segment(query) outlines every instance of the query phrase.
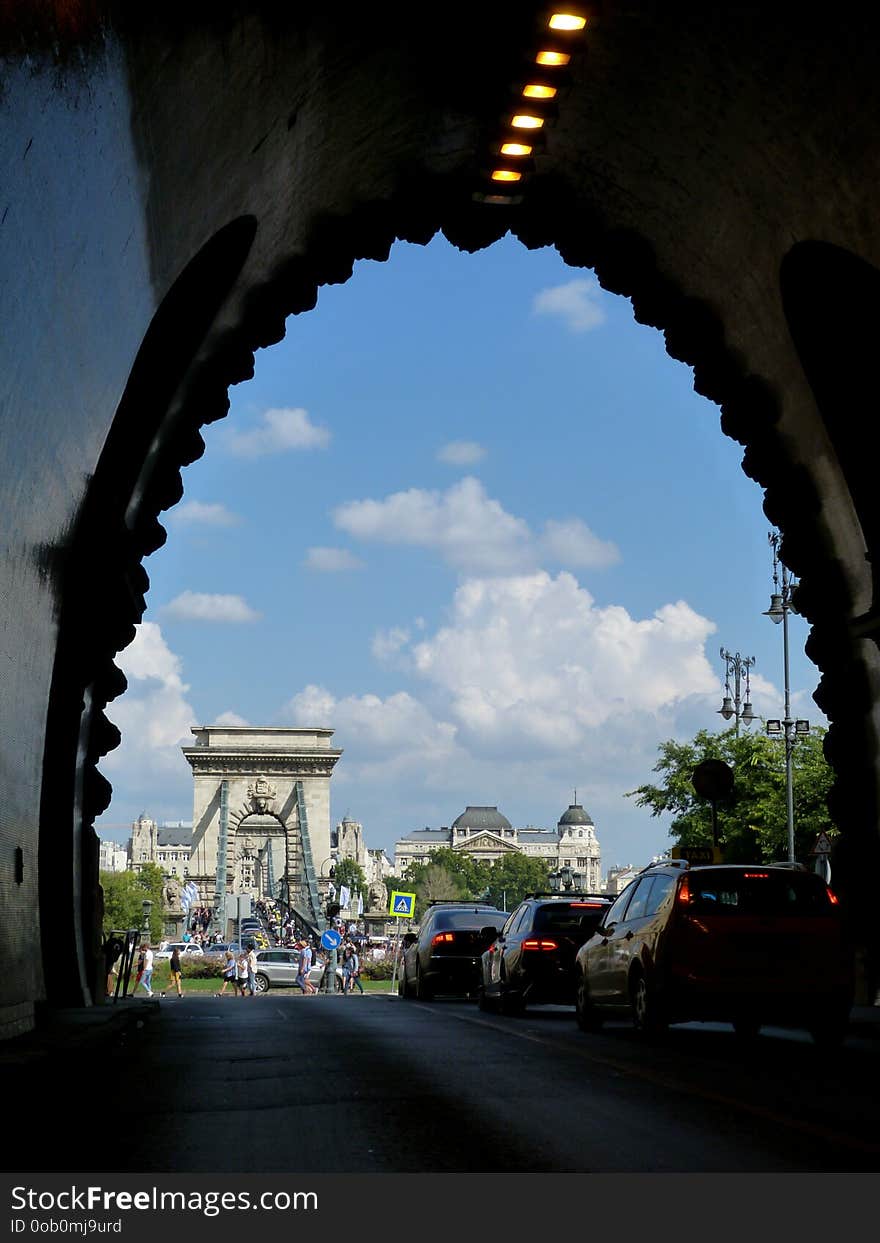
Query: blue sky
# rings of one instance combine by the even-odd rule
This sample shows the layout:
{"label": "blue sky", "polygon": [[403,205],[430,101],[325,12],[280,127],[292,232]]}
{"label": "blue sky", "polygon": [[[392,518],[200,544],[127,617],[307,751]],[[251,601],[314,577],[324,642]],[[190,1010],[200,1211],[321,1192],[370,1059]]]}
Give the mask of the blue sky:
{"label": "blue sky", "polygon": [[[511,237],[476,255],[461,254],[439,236],[427,248],[398,244],[387,263],[359,262],[349,283],[321,289],[316,310],[289,320],[285,341],[257,355],[255,379],[232,390],[230,417],[205,428],[206,454],[184,472],[185,498],[165,516],[169,539],[146,563],[151,582],[147,613],[133,645],[119,656],[130,690],[107,712],[123,732],[123,745],[102,763],[115,797],[96,829],[111,837],[143,811],[162,821],[191,819],[192,775],[180,751],[195,724],[330,725],[343,752],[330,788],[333,821],[348,813],[363,822],[368,843],[392,852],[395,838],[415,827],[448,825],[468,803],[497,805],[515,825],[552,826],[577,792],[596,824],[604,865],[645,862],[668,844],[667,827],[623,795],[650,777],[660,741],[718,727],[724,670],[719,647],[756,657],[751,696],[759,714],[782,716],[782,633],[767,619],[772,567],[760,489],[740,470],[741,447],[721,435],[717,408],[693,392],[691,370],[666,356],[661,334],[635,322],[629,301],[602,291],[589,270],[568,268],[552,248],[529,252]],[[807,625],[791,618],[791,685],[796,715],[825,723],[811,698],[819,674],[803,654]]]}

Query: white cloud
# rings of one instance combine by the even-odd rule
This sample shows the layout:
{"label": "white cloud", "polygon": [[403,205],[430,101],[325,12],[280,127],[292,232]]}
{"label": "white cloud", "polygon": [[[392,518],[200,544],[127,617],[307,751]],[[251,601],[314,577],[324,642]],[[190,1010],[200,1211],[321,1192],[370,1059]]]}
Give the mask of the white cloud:
{"label": "white cloud", "polygon": [[636,620],[619,606],[597,608],[590,594],[567,572],[554,577],[542,572],[527,576],[467,581],[455,592],[451,623],[411,649],[416,672],[439,692],[446,712],[473,748],[534,745],[567,750],[584,746],[589,735],[635,713],[657,714],[669,710],[689,696],[716,693],[719,681],[705,657],[704,644],[716,627],[681,601],[660,607],[650,619]]}
{"label": "white cloud", "polygon": [[364,562],[348,550],[340,548],[315,546],[308,549],[304,564],[306,568],[321,572],[344,572],[364,568]]}
{"label": "white cloud", "polygon": [[240,595],[200,593],[186,590],[162,608],[162,612],[175,620],[196,621],[211,623],[243,623],[252,622],[259,619],[261,614],[252,609]]}
{"label": "white cloud", "polygon": [[374,635],[371,646],[372,655],[381,663],[390,665],[409,641],[410,635],[409,631],[400,627],[393,627],[387,630],[380,630]]}
{"label": "white cloud", "polygon": [[330,722],[349,753],[348,780],[365,780],[375,783],[414,774],[424,778],[426,768],[445,767],[456,754],[454,724],[435,719],[425,706],[407,692],[400,692],[383,699],[375,695],[349,696],[338,699],[322,686],[309,685],[286,704],[280,716],[295,725],[316,726]]}
{"label": "white cloud", "polygon": [[192,790],[190,769],[181,753],[180,746],[193,744],[191,729],[197,718],[187,696],[190,687],[183,681],[181,661],[167,645],[157,623],[145,622],[138,626],[132,644],[115,658],[129,683],[127,692],[107,706],[106,713],[123,735],[120,747],[102,759],[100,767],[111,782],[124,788],[127,796],[138,795],[145,799],[144,807],[155,808],[157,799],[172,794],[178,808],[191,806]]}
{"label": "white cloud", "polygon": [[487,450],[482,445],[472,441],[452,441],[441,447],[437,454],[437,459],[442,462],[459,467],[474,465],[486,456]]}
{"label": "white cloud", "polygon": [[435,548],[451,566],[464,572],[479,574],[504,574],[536,569],[548,555],[552,561],[599,568],[619,559],[615,545],[599,540],[580,519],[546,523],[543,536],[536,536],[525,521],[507,512],[499,502],[489,497],[480,480],[467,476],[444,492],[413,489],[388,496],[381,500],[367,499],[347,502],[332,511],[335,525],[357,539],[393,544]]}
{"label": "white cloud", "polygon": [[214,724],[220,726],[246,726],[250,724],[247,720],[233,711],[225,711],[215,718]]}
{"label": "white cloud", "polygon": [[168,517],[170,521],[187,525],[197,525],[227,527],[238,524],[241,520],[239,516],[231,511],[223,503],[205,503],[193,500],[181,503],[169,512]]}
{"label": "white cloud", "polygon": [[261,415],[258,425],[245,432],[230,431],[226,439],[227,450],[235,456],[253,458],[294,450],[326,449],[330,441],[329,429],[311,422],[308,412],[302,408],[275,408],[267,410]]}
{"label": "white cloud", "polygon": [[613,542],[600,540],[580,518],[572,518],[564,521],[549,520],[545,523],[541,539],[541,545],[546,556],[554,563],[589,568],[604,568],[620,561],[619,551]]}
{"label": "white cloud", "polygon": [[544,289],[535,296],[533,303],[533,314],[558,315],[572,332],[588,332],[602,325],[606,318],[601,302],[603,294],[595,278],[578,278],[565,284]]}

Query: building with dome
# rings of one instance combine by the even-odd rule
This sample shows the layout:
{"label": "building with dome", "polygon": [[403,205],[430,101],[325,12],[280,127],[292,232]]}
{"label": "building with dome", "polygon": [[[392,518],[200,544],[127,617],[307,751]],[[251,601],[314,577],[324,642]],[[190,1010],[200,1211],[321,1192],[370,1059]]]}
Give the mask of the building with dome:
{"label": "building with dome", "polygon": [[447,828],[415,830],[395,843],[394,870],[399,877],[411,863],[425,863],[433,850],[444,847],[463,852],[490,864],[507,854],[514,853],[545,859],[552,872],[566,866],[583,876],[583,889],[599,892],[601,877],[601,851],[592,818],[582,805],[574,802],[562,813],[554,829],[533,827],[515,828],[497,806],[469,805]]}

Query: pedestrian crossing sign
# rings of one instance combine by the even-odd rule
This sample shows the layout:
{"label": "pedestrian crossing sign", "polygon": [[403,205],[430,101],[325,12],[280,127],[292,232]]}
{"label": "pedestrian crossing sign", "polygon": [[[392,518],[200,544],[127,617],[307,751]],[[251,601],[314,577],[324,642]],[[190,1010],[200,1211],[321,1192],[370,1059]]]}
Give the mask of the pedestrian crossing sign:
{"label": "pedestrian crossing sign", "polygon": [[389,914],[393,916],[404,918],[413,918],[414,908],[416,894],[412,893],[397,891],[392,891],[390,898]]}

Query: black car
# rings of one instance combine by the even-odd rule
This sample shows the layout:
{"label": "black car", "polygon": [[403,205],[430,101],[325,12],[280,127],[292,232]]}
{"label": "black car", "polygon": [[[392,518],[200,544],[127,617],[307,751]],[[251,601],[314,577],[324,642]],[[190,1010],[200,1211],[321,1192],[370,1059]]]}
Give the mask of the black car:
{"label": "black car", "polygon": [[472,995],[478,989],[480,957],[488,945],[494,941],[507,918],[506,913],[488,905],[473,902],[443,901],[430,904],[417,932],[404,935],[398,992],[401,997],[429,1000],[438,992]]}
{"label": "black car", "polygon": [[575,957],[579,948],[589,939],[612,901],[606,895],[535,893],[527,896],[508,918],[498,938],[481,956],[480,1009],[500,1009],[502,1013],[514,1013],[522,1010],[527,1003],[575,1004]]}

